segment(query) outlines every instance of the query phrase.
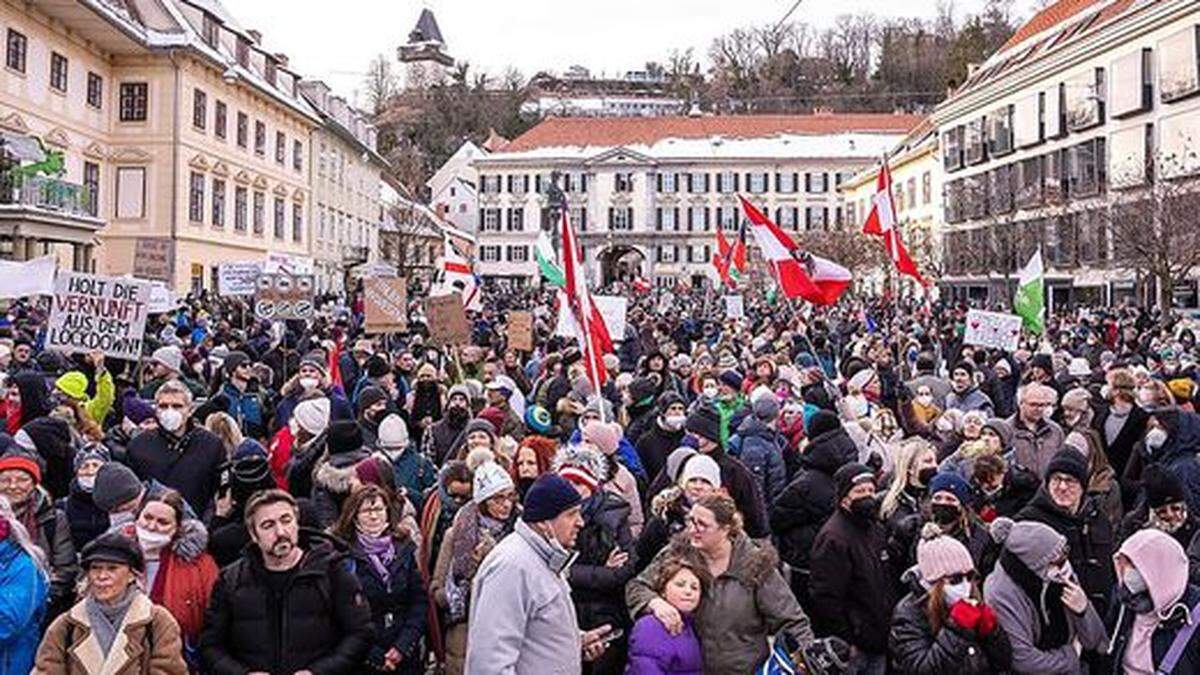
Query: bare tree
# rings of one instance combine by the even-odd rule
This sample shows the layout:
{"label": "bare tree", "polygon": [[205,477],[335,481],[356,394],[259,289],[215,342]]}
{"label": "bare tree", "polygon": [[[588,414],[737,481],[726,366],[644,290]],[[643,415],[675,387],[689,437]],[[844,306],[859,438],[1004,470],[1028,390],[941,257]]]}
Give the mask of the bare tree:
{"label": "bare tree", "polygon": [[392,64],[386,56],[380,54],[369,64],[364,83],[368,104],[376,115],[383,110],[387,102],[398,90],[398,79],[392,70]]}

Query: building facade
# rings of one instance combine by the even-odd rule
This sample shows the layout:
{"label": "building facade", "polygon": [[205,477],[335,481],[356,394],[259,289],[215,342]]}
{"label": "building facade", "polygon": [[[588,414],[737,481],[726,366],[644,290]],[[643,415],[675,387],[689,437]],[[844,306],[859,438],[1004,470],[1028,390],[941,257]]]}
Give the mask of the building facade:
{"label": "building facade", "polygon": [[[1040,12],[968,78],[964,85],[935,111],[944,176],[945,272],[941,282],[955,297],[998,300],[1011,298],[1017,270],[1040,248],[1046,265],[1051,306],[1150,298],[1137,267],[1122,257],[1113,218],[1122,218],[1118,205],[1153,196],[1168,186],[1186,183],[1200,171],[1200,27],[1200,5],[1184,0],[1132,1],[1062,0]],[[1188,280],[1180,290],[1194,307],[1197,284]]]}
{"label": "building facade", "polygon": [[709,284],[717,275],[711,263],[717,227],[735,235],[743,220],[738,194],[754,201],[788,231],[806,232],[830,230],[845,222],[837,186],[872,163],[921,120],[910,115],[820,115],[581,119],[550,117],[503,149],[473,162],[480,176],[476,258],[478,273],[488,282],[515,287],[539,281],[534,249],[541,228],[549,228],[549,185],[556,174],[593,285],[641,277],[661,286]]}
{"label": "building facade", "polygon": [[477,222],[478,196],[478,174],[472,163],[488,152],[470,141],[466,141],[459,148],[434,174],[426,183],[430,197],[430,204],[439,216],[453,224],[456,228],[469,232],[474,232]]}

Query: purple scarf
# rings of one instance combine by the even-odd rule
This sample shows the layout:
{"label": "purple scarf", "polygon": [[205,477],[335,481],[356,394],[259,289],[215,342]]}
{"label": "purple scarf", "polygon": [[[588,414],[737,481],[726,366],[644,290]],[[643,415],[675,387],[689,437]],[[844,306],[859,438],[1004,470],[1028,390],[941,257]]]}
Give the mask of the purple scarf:
{"label": "purple scarf", "polygon": [[395,548],[393,538],[387,533],[376,536],[357,532],[357,541],[360,548],[366,555],[372,566],[386,585],[390,587],[390,574],[388,567],[395,558]]}

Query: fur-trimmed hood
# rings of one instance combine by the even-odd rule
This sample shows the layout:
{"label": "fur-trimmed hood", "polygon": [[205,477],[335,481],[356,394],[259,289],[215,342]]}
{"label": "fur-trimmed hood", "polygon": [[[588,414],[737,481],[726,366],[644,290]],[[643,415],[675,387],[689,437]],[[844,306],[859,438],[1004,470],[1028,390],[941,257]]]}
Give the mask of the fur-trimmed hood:
{"label": "fur-trimmed hood", "polygon": [[334,494],[348,494],[351,489],[351,479],[356,477],[355,465],[338,468],[327,462],[323,462],[313,473],[313,480],[314,488],[319,488]]}
{"label": "fur-trimmed hood", "polygon": [[[770,573],[777,568],[779,559],[774,547],[768,543],[757,544],[742,532],[732,539],[732,551],[727,573],[753,589],[765,582]],[[682,532],[673,538],[669,550],[674,553],[702,563],[703,557],[699,550],[691,544],[687,532]]]}

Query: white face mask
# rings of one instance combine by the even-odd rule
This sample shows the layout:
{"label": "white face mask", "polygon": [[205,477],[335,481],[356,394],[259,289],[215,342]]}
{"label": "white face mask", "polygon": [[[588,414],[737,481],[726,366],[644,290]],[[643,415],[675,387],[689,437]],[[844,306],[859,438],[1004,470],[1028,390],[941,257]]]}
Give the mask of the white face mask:
{"label": "white face mask", "polygon": [[117,527],[134,521],[134,516],[132,512],[124,511],[125,512],[110,513],[109,515],[110,527]]}
{"label": "white face mask", "polygon": [[166,409],[157,410],[157,418],[160,424],[166,431],[174,433],[182,427],[184,420],[183,413],[178,410],[171,408]]}
{"label": "white face mask", "polygon": [[1072,580],[1073,576],[1073,570],[1069,561],[1065,561],[1059,568],[1051,568],[1047,570],[1047,578],[1051,581],[1062,583],[1066,583]]}
{"label": "white face mask", "polygon": [[170,542],[171,536],[164,533],[153,532],[140,526],[136,526],[136,532],[140,547],[145,551],[151,552],[161,550]]}
{"label": "white face mask", "polygon": [[1167,432],[1161,428],[1156,427],[1146,432],[1145,439],[1146,446],[1151,449],[1157,449],[1162,447],[1167,439]]}
{"label": "white face mask", "polygon": [[687,417],[681,415],[679,416],[665,416],[663,419],[663,423],[665,427],[671,430],[681,430],[686,423]]}
{"label": "white face mask", "polygon": [[92,492],[95,482],[95,475],[82,476],[78,476],[77,481],[80,488],[85,492]]}
{"label": "white face mask", "polygon": [[707,398],[716,398],[719,392],[717,387],[704,387],[702,393]]}
{"label": "white face mask", "polygon": [[925,407],[933,406],[933,399],[932,395],[918,395],[915,400],[918,404]]}
{"label": "white face mask", "polygon": [[949,607],[961,600],[965,600],[969,598],[972,590],[972,583],[965,579],[957,584],[943,584],[942,590],[945,607]]}
{"label": "white face mask", "polygon": [[315,378],[300,378],[298,382],[303,389],[307,391],[314,389],[318,387],[320,383],[319,379]]}

